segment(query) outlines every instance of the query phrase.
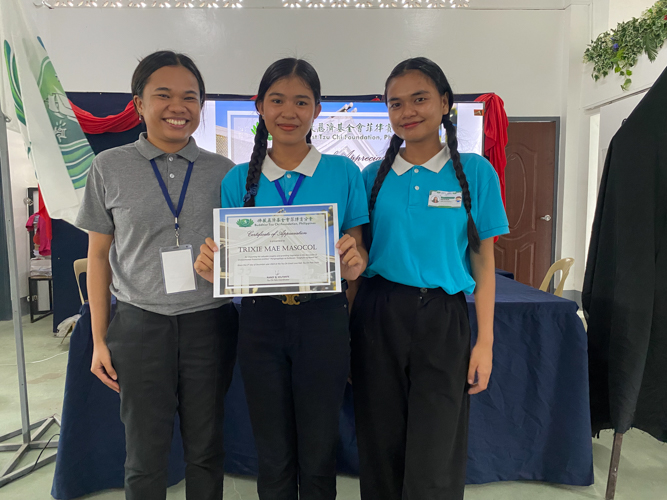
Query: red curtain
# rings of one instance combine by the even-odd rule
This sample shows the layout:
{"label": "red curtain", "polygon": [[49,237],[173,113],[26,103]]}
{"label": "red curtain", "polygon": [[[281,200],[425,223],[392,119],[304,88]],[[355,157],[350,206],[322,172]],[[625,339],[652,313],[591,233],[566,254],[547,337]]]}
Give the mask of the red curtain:
{"label": "red curtain", "polygon": [[485,103],[484,122],[484,132],[485,138],[484,155],[491,163],[499,176],[500,182],[502,199],[504,204],[506,200],[505,193],[505,169],[507,162],[505,151],[508,141],[508,119],[504,107],[504,102],[498,95],[491,93],[479,96],[476,101]]}
{"label": "red curtain", "polygon": [[114,133],[123,132],[140,125],[139,117],[136,112],[132,101],[129,102],[124,111],[118,114],[105,117],[97,117],[75,105],[70,100],[70,104],[75,114],[84,133],[89,134],[100,134],[109,132]]}
{"label": "red curtain", "polygon": [[28,220],[26,224],[26,229],[29,231],[34,228],[34,221],[37,216],[39,218],[33,239],[34,244],[39,245],[39,251],[40,255],[45,256],[51,255],[52,226],[50,217],[43,202],[41,192],[38,188],[38,200],[39,198],[38,208]]}

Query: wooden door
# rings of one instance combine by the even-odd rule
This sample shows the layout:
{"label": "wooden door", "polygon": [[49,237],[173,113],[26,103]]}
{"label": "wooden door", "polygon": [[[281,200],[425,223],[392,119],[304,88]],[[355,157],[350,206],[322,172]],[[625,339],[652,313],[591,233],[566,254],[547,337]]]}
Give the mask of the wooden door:
{"label": "wooden door", "polygon": [[516,280],[534,287],[539,287],[551,264],[552,257],[554,220],[554,177],[555,171],[556,122],[510,122],[508,130],[508,144],[506,150],[508,163],[505,171],[506,193],[506,208],[511,234],[500,237],[495,247],[496,267],[513,272]]}

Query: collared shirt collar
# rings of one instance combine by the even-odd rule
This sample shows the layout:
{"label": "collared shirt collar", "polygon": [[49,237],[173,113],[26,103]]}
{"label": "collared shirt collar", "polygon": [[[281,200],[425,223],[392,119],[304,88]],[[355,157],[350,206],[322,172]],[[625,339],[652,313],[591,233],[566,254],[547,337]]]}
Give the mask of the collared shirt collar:
{"label": "collared shirt collar", "polygon": [[449,160],[451,158],[449,149],[446,144],[443,149],[422,165],[414,165],[406,161],[401,155],[402,149],[396,157],[392,166],[392,168],[397,175],[402,175],[415,166],[423,167],[435,173],[439,173],[439,172]]}
{"label": "collared shirt collar", "polygon": [[302,161],[294,170],[290,171],[281,168],[271,159],[268,152],[262,164],[262,174],[271,182],[272,182],[283,177],[286,173],[293,172],[299,173],[309,177],[312,177],[321,159],[321,154],[314,146],[310,145],[310,149],[307,155]]}
{"label": "collared shirt collar", "polygon": [[[146,132],[142,132],[139,137],[139,139],[135,142],[135,146],[142,156],[144,156],[149,161],[163,155],[168,154],[163,151],[148,141]],[[179,155],[190,162],[195,162],[199,155],[200,151],[196,143],[195,139],[191,137],[189,140],[188,144],[179,151],[173,154]]]}

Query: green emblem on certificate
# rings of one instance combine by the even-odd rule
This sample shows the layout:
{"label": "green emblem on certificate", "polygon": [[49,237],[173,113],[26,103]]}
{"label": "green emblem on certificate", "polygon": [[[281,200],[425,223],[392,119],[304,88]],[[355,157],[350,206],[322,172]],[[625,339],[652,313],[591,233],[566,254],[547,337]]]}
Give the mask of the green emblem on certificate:
{"label": "green emblem on certificate", "polygon": [[237,225],[240,227],[244,228],[251,227],[254,223],[255,222],[251,219],[243,218],[245,219],[240,219],[236,221]]}

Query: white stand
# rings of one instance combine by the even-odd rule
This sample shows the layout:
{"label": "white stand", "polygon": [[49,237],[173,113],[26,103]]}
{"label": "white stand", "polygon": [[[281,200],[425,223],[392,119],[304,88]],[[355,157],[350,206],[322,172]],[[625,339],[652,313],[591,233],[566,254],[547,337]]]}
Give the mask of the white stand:
{"label": "white stand", "polygon": [[[20,299],[18,266],[15,242],[15,235],[13,217],[13,209],[6,123],[11,120],[0,110],[0,170],[3,190],[2,195],[4,206],[11,288],[13,321],[15,337],[18,373],[22,428],[0,437],[0,452],[6,451],[15,452],[12,458],[0,471],[0,487],[14,480],[27,475],[36,469],[55,461],[56,453],[40,458],[38,462],[16,469],[22,458],[31,450],[49,448],[57,448],[58,444],[57,439],[49,443],[39,440],[48,430],[53,423],[60,425],[59,419],[55,416],[49,417],[34,424],[30,424],[29,416],[27,386]],[[23,436],[21,443],[2,444],[19,435]],[[36,429],[35,433],[31,435],[31,431]]]}

